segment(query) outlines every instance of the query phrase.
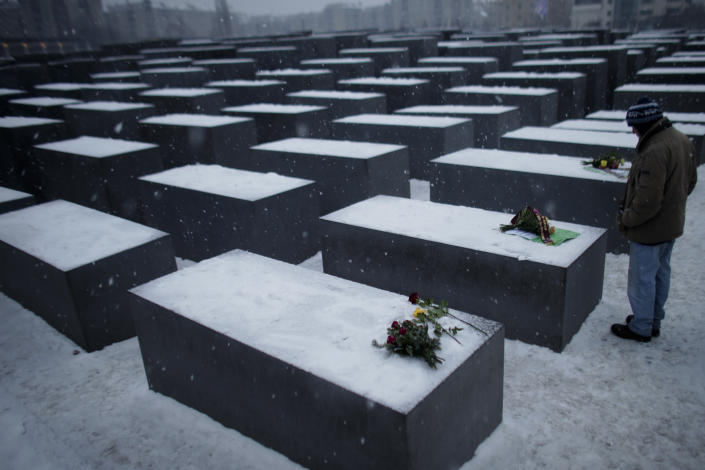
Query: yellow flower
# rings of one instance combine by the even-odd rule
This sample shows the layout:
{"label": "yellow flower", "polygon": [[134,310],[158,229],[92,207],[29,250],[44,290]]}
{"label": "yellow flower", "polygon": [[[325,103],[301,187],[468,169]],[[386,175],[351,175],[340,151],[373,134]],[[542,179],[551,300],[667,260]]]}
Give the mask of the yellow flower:
{"label": "yellow flower", "polygon": [[607,160],[601,160],[600,165],[601,168],[605,168],[607,165]]}
{"label": "yellow flower", "polygon": [[415,318],[418,318],[418,316],[426,312],[425,310],[417,307],[414,312],[413,314]]}

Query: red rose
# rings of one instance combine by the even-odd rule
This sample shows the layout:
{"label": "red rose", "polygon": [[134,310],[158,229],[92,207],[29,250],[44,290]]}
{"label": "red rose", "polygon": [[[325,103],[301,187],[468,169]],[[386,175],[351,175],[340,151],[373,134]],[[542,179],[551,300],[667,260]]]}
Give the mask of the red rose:
{"label": "red rose", "polygon": [[399,327],[399,325],[397,321],[395,321],[391,324],[391,328],[396,329],[400,328]]}
{"label": "red rose", "polygon": [[400,335],[404,335],[407,331],[407,329],[403,327],[399,330]]}
{"label": "red rose", "polygon": [[409,302],[416,305],[419,299],[419,294],[416,292],[414,292],[409,295]]}
{"label": "red rose", "polygon": [[394,336],[390,335],[389,335],[387,339],[387,344],[392,344],[396,343],[396,338]]}

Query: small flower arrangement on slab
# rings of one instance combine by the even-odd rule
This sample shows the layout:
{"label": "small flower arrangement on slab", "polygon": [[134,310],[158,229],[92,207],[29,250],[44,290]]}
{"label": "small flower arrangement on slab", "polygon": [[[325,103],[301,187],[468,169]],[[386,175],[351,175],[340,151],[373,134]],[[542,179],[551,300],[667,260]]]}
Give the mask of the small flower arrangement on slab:
{"label": "small flower arrangement on slab", "polygon": [[[411,319],[400,321],[395,320],[387,329],[387,338],[386,343],[382,344],[373,339],[372,344],[377,347],[384,348],[393,353],[408,356],[423,358],[429,366],[435,368],[445,360],[437,355],[436,351],[441,349],[441,336],[447,335],[459,344],[463,344],[456,337],[457,333],[463,329],[457,326],[446,328],[439,321],[442,317],[449,316],[477,330],[486,335],[482,330],[450,313],[446,301],[436,304],[432,299],[428,300],[420,298],[419,294],[415,292],[409,296],[409,302],[417,306]],[[429,328],[433,333],[429,336]]]}
{"label": "small flower arrangement on slab", "polygon": [[623,178],[625,170],[621,170],[620,168],[625,165],[625,159],[620,157],[618,153],[614,150],[605,153],[590,160],[584,160],[583,165],[599,170],[611,173],[618,177]]}
{"label": "small flower arrangement on slab", "polygon": [[568,240],[578,237],[579,233],[568,230],[557,228],[549,224],[549,219],[543,215],[536,209],[530,206],[524,206],[511,220],[509,224],[500,224],[500,232],[521,236],[532,241],[540,242],[549,246],[557,246]]}

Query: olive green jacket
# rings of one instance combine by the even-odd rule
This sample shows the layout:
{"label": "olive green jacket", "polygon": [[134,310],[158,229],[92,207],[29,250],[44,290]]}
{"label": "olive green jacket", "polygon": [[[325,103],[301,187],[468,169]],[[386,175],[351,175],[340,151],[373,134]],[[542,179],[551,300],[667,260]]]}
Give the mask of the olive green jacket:
{"label": "olive green jacket", "polygon": [[636,148],[636,154],[628,177],[622,211],[618,217],[620,228],[626,235],[629,240],[644,244],[655,244],[673,240],[682,235],[685,220],[686,197],[694,190],[697,180],[695,148],[689,138],[674,128],[667,118],[662,118],[653,125],[640,138]]}

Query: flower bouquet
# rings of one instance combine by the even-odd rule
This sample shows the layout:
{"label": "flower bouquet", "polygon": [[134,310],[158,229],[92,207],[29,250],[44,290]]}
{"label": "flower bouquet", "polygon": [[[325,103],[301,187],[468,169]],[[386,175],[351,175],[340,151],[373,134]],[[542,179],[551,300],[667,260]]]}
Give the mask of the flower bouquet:
{"label": "flower bouquet", "polygon": [[626,170],[619,170],[625,163],[624,157],[622,159],[614,149],[590,160],[584,160],[583,163],[586,166],[611,173],[621,178],[625,177],[624,172]]}
{"label": "flower bouquet", "polygon": [[538,235],[544,244],[554,244],[551,236],[555,231],[555,227],[551,227],[547,217],[540,214],[540,212],[530,206],[526,206],[521,210],[511,219],[510,224],[501,224],[499,229],[503,232],[514,229],[518,229]]}
{"label": "flower bouquet", "polygon": [[[443,317],[448,316],[460,321],[472,327],[485,334],[482,330],[450,313],[445,300],[436,305],[433,300],[425,300],[419,297],[418,293],[414,292],[409,297],[409,302],[418,306],[413,313],[413,318],[401,321],[394,320],[387,330],[387,338],[386,343],[382,344],[373,339],[372,344],[377,347],[384,348],[393,353],[409,356],[423,358],[430,367],[435,368],[443,362],[443,358],[439,357],[435,352],[441,349],[441,338],[444,334],[450,337],[459,344],[461,344],[455,335],[463,329],[456,326],[449,328],[444,327],[439,321]],[[432,336],[429,335],[429,328],[433,332]]]}

